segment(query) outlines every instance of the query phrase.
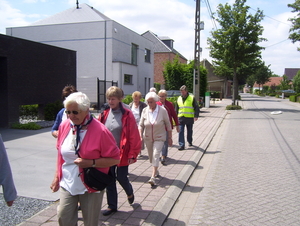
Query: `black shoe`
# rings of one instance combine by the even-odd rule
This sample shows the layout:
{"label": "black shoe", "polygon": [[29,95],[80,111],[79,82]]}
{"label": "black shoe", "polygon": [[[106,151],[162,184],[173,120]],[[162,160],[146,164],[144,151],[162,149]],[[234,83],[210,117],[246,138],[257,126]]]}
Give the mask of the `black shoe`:
{"label": "black shoe", "polygon": [[164,165],[165,165],[165,159],[161,159],[161,164]]}
{"label": "black shoe", "polygon": [[192,147],[194,145],[191,143],[189,143],[189,147]]}
{"label": "black shoe", "polygon": [[105,216],[107,216],[113,213],[113,212],[117,212],[117,210],[115,209],[107,209],[105,210],[101,213]]}
{"label": "black shoe", "polygon": [[177,149],[180,150],[180,151],[185,149],[184,146],[182,146],[179,148]]}
{"label": "black shoe", "polygon": [[133,193],[131,198],[128,198],[128,203],[131,205],[134,201],[134,195]]}

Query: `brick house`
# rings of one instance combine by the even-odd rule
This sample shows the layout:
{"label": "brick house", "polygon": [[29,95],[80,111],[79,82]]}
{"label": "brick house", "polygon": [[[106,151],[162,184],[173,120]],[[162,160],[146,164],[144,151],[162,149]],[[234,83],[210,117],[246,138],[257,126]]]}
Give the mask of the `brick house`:
{"label": "brick house", "polygon": [[179,62],[185,64],[187,63],[187,59],[177,51],[175,50],[173,46],[174,40],[168,37],[164,36],[159,37],[159,36],[150,31],[145,32],[141,35],[151,41],[154,45],[154,82],[157,83],[161,84],[161,88],[163,89],[165,83],[163,75],[164,65],[165,62],[169,61],[173,61],[177,54],[179,57]]}

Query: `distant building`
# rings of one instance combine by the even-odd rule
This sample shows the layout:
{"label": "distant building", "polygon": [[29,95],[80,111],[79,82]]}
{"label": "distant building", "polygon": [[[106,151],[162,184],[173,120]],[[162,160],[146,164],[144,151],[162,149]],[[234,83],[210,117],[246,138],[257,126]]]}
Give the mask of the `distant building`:
{"label": "distant building", "polygon": [[214,73],[214,69],[212,64],[206,59],[202,59],[204,60],[199,63],[205,67],[208,73],[207,76],[207,82],[208,84],[207,91],[212,92],[220,92],[222,98],[228,98],[232,96],[232,92],[231,88],[232,84],[232,81],[225,78],[219,76]]}
{"label": "distant building", "polygon": [[[157,36],[157,35],[150,31],[145,32],[141,35],[151,41],[154,45],[154,50],[153,48],[154,54],[154,82],[162,85],[161,88],[164,88],[165,81],[163,75],[164,67],[164,63],[171,61],[171,63],[178,54],[179,58],[179,62],[185,64],[187,63],[187,59],[177,51],[175,50],[173,46],[174,40],[166,36],[162,37]],[[178,89],[180,88],[179,86]]]}
{"label": "distant building", "polygon": [[[149,88],[153,86],[154,81],[153,77],[154,71],[153,63],[154,59],[153,43],[146,38],[112,20],[87,4],[80,4],[80,7],[74,7],[24,27],[12,27],[6,29],[6,34],[12,36],[35,41],[76,51],[77,53],[77,86],[78,90],[86,93],[92,102],[97,102],[99,96],[97,79],[109,81],[117,81],[119,87],[123,89],[125,95],[138,90],[144,94],[148,92]],[[107,90],[101,89],[102,95]]]}
{"label": "distant building", "polygon": [[255,90],[262,90],[263,86],[276,87],[278,87],[280,85],[283,78],[284,77],[271,77],[270,76],[269,81],[262,85],[260,85],[255,82],[253,86],[252,92],[255,93]]}
{"label": "distant building", "polygon": [[284,75],[286,75],[289,80],[293,80],[293,79],[300,69],[300,68],[285,68]]}

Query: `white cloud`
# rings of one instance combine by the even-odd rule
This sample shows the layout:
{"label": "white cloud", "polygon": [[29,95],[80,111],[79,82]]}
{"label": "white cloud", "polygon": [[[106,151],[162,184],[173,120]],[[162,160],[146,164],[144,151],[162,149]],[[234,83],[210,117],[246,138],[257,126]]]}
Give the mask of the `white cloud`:
{"label": "white cloud", "polygon": [[26,15],[22,13],[21,12],[20,10],[12,8],[8,2],[4,0],[0,0],[0,33],[6,34],[5,27],[22,26],[28,25],[28,22],[26,22]]}

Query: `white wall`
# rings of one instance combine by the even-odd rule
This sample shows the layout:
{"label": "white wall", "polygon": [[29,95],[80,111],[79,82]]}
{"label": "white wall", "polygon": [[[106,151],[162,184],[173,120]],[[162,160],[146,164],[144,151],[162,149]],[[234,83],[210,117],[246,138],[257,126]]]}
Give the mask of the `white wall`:
{"label": "white wall", "polygon": [[[153,85],[154,64],[153,43],[140,35],[112,20],[106,21],[77,23],[22,27],[8,28],[6,30],[7,35],[13,36],[77,51],[77,86],[78,90],[86,93],[92,102],[97,102],[97,77],[101,80],[118,80],[120,88],[124,89],[124,93],[128,94],[138,90],[143,92],[145,77],[150,79]],[[131,46],[133,43],[139,46],[138,53],[138,65],[131,65]],[[132,74],[134,78],[134,85],[125,85],[122,83],[124,74]],[[151,63],[144,62],[144,48],[151,49]],[[113,65],[117,62],[119,64]]]}

